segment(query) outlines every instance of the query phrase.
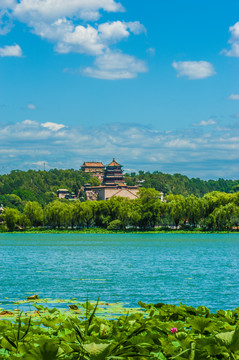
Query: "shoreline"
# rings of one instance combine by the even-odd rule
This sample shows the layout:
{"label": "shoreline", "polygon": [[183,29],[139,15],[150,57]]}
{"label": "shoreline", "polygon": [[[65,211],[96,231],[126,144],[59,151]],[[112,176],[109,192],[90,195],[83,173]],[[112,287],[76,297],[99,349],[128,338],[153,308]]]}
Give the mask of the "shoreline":
{"label": "shoreline", "polygon": [[192,230],[165,230],[159,230],[137,231],[112,230],[92,228],[93,229],[71,230],[60,229],[36,230],[28,230],[20,231],[22,230],[17,231],[9,232],[11,231],[0,232],[0,234],[239,234],[239,231],[234,230],[234,231],[214,231]]}

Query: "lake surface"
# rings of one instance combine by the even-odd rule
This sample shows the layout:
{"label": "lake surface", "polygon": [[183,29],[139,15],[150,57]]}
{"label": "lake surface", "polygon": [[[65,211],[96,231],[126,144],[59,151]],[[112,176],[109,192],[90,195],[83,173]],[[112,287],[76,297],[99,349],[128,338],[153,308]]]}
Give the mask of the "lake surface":
{"label": "lake surface", "polygon": [[232,309],[239,306],[239,234],[129,234],[125,235],[117,234],[108,235],[66,234],[0,234],[0,297],[1,307],[10,306],[13,300],[22,300],[31,294],[37,294],[43,298],[61,298],[65,299],[76,298],[80,301],[95,300],[100,295],[101,300],[108,302],[125,302],[132,306],[137,306],[137,301],[150,302],[161,302],[177,304],[181,302],[194,306],[204,305],[215,311],[221,308],[226,309]]}

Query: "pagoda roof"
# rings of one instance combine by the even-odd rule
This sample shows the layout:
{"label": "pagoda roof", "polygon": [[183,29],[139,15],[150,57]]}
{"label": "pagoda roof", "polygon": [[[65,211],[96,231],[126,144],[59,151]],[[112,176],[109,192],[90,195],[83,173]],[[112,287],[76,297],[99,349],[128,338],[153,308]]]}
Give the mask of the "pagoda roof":
{"label": "pagoda roof", "polygon": [[116,162],[115,158],[113,158],[112,162],[106,166],[120,166],[121,168],[122,164],[121,166],[120,164]]}
{"label": "pagoda roof", "polygon": [[103,168],[105,167],[102,162],[84,162],[83,166],[81,167],[102,167],[100,168],[104,167]]}

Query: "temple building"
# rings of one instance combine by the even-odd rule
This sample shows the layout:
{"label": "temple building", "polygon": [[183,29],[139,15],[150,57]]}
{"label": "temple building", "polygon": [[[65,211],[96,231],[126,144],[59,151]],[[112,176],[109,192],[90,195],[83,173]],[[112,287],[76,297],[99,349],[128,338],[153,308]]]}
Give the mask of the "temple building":
{"label": "temple building", "polygon": [[86,194],[88,200],[107,200],[114,196],[125,197],[131,199],[136,199],[139,186],[127,186],[123,173],[122,169],[122,165],[118,164],[114,158],[111,163],[107,165],[104,172],[103,181],[101,186],[92,186],[88,184],[85,185],[84,190]]}
{"label": "temple building", "polygon": [[102,162],[84,162],[84,163],[81,167],[81,169],[83,172],[90,173],[94,176],[98,178],[101,183],[102,183],[104,175],[105,167]]}

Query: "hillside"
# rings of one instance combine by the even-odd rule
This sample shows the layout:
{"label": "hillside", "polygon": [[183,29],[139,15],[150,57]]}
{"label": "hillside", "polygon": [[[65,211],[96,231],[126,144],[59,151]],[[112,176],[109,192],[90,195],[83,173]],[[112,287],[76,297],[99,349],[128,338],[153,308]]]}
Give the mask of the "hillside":
{"label": "hillside", "polygon": [[193,194],[196,196],[201,197],[207,193],[214,191],[219,191],[229,193],[231,193],[239,191],[239,180],[226,180],[222,179],[205,181],[198,178],[194,178],[190,179],[186,176],[180,174],[176,174],[172,175],[156,171],[152,173],[148,172],[139,171],[139,174],[134,173],[126,174],[126,180],[129,185],[134,185],[140,183],[143,187],[150,188],[154,188],[167,194],[171,193],[177,195],[181,194],[185,196]]}
{"label": "hillside", "polygon": [[90,181],[90,176],[79,170],[62,170],[54,169],[47,171],[37,171],[31,170],[24,172],[25,171],[14,170],[9,174],[0,176],[0,202],[5,206],[15,207],[20,209],[23,206],[22,201],[26,201],[30,200],[39,202],[42,206],[56,199],[57,195],[57,190],[60,188],[66,188],[70,191],[78,194],[79,189],[86,183]]}
{"label": "hillside", "polygon": [[[17,170],[12,171],[10,174],[0,176],[0,202],[5,206],[15,207],[20,209],[24,206],[24,202],[29,200],[39,202],[42,206],[56,199],[56,193],[58,188],[67,188],[68,190],[77,194],[79,190],[85,183],[90,182],[95,185],[97,185],[98,180],[84,173],[80,170],[61,170],[53,169],[48,171],[38,171],[30,170],[25,172]],[[219,191],[230,193],[239,191],[239,180],[225,180],[223,179],[206,181],[187,177],[179,174],[172,175],[159,172],[152,173],[140,171],[139,174],[126,174],[126,181],[128,185],[140,184],[144,187],[149,188],[154,188],[167,194],[181,194],[185,196],[192,194],[201,197],[208,192]]]}

